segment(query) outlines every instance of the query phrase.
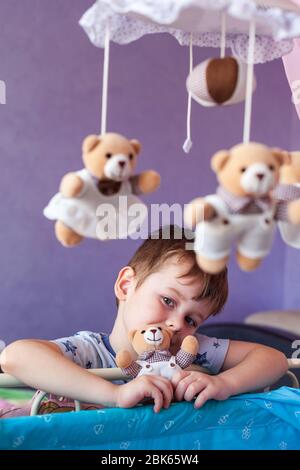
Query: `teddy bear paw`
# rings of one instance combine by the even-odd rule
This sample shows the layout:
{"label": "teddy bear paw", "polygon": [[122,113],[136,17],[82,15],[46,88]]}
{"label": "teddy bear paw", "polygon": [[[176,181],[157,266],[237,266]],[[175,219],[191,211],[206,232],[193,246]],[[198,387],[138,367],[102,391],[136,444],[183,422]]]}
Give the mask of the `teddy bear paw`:
{"label": "teddy bear paw", "polygon": [[55,233],[58,240],[64,247],[70,247],[74,246],[78,244],[85,238],[75,232],[70,228],[65,225],[60,221],[57,221],[55,225]]}
{"label": "teddy bear paw", "polygon": [[131,365],[133,360],[131,355],[129,351],[123,350],[124,351],[119,351],[116,355],[116,363],[119,368],[127,368]]}
{"label": "teddy bear paw", "polygon": [[195,355],[197,354],[199,348],[199,344],[197,338],[191,335],[185,337],[182,343],[181,348],[184,352]]}
{"label": "teddy bear paw", "polygon": [[255,270],[261,263],[262,259],[260,258],[249,258],[243,255],[239,252],[237,252],[237,262],[242,271],[249,272]]}
{"label": "teddy bear paw", "polygon": [[223,258],[218,260],[214,260],[206,258],[201,255],[198,254],[196,257],[199,267],[205,272],[209,274],[217,274],[221,272],[225,269],[226,266],[228,261],[228,257]]}

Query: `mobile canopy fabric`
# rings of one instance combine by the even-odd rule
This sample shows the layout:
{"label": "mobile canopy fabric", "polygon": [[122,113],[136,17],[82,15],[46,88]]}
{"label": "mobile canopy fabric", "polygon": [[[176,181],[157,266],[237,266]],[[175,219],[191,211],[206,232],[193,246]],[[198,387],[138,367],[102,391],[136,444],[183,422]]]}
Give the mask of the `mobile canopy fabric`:
{"label": "mobile canopy fabric", "polygon": [[147,34],[168,33],[175,37],[181,45],[188,45],[190,41],[190,36],[193,32],[193,45],[204,47],[220,47],[221,29],[221,14],[226,13],[226,46],[231,48],[234,55],[246,61],[248,48],[249,21],[254,18],[256,26],[255,63],[262,63],[282,56],[290,52],[293,48],[293,38],[300,36],[300,8],[297,4],[297,0],[269,0],[263,1],[255,0],[146,0],[142,1],[134,0],[97,0],[92,7],[87,10],[80,20],[81,25],[94,45],[100,47],[104,47],[106,25],[109,24],[110,34],[110,39],[119,44],[127,44],[138,39]]}

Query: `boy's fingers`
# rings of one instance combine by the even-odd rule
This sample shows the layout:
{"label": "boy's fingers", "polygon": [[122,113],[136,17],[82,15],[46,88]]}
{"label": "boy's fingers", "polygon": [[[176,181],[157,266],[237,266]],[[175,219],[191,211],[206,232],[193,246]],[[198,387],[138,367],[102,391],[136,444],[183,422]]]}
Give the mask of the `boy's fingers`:
{"label": "boy's fingers", "polygon": [[172,400],[173,396],[173,388],[171,382],[167,379],[161,377],[153,376],[153,382],[155,386],[159,388],[163,395],[163,404],[164,408],[168,408]]}
{"label": "boy's fingers", "polygon": [[188,387],[188,386],[196,380],[195,377],[190,374],[181,380],[178,384],[175,390],[175,396],[176,400],[180,401],[184,399],[183,398]]}
{"label": "boy's fingers", "polygon": [[209,399],[213,398],[213,390],[208,387],[205,389],[200,393],[195,401],[194,407],[197,408],[199,408],[205,404]]}
{"label": "boy's fingers", "polygon": [[191,401],[195,396],[196,395],[203,391],[207,388],[208,384],[202,381],[198,380],[189,385],[184,395],[184,399],[187,401]]}
{"label": "boy's fingers", "polygon": [[161,409],[163,404],[163,395],[159,389],[154,385],[152,385],[149,391],[149,397],[150,395],[152,399],[153,397],[154,403],[154,410],[157,414]]}
{"label": "boy's fingers", "polygon": [[186,371],[180,371],[176,373],[171,380],[172,384],[174,387],[175,390],[177,386],[180,382],[182,380],[186,377],[190,375],[190,372]]}

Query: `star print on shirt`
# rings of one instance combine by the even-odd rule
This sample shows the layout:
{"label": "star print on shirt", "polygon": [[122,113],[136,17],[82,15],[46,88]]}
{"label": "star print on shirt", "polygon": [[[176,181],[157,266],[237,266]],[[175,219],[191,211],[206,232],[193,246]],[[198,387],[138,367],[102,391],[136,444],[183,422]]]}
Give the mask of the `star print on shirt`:
{"label": "star print on shirt", "polygon": [[102,343],[101,342],[99,338],[100,337],[98,337],[94,334],[93,333],[89,335],[91,338],[95,339],[98,344]]}
{"label": "star print on shirt", "polygon": [[214,342],[213,345],[216,349],[219,347],[220,347],[220,343],[218,342]]}
{"label": "star print on shirt", "polygon": [[209,360],[208,362],[206,355],[207,357],[207,352],[206,352],[202,354],[197,354],[196,358],[194,362],[194,364],[197,364],[201,366],[209,365]]}
{"label": "star print on shirt", "polygon": [[92,362],[90,361],[88,361],[85,366],[86,369],[90,369],[92,366]]}
{"label": "star print on shirt", "polygon": [[66,352],[70,352],[69,351],[74,355],[72,356],[76,356],[76,351],[77,347],[73,345],[73,343],[68,340],[66,342],[62,342],[62,343],[65,347],[66,348]]}

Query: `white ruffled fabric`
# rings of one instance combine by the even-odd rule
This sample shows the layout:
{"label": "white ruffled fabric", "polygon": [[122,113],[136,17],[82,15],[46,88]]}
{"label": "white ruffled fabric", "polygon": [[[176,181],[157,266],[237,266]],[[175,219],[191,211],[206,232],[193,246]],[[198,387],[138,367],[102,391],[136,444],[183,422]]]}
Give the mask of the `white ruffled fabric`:
{"label": "white ruffled fabric", "polygon": [[[233,55],[247,61],[249,20],[255,17],[256,27],[255,63],[261,63],[278,58],[290,52],[293,48],[293,38],[300,37],[300,12],[290,11],[268,6],[259,6],[252,0],[97,0],[93,6],[81,17],[80,23],[94,45],[104,48],[105,26],[109,23],[111,40],[119,44],[127,44],[147,34],[161,33],[165,32],[174,36],[181,45],[189,45],[190,32],[193,32],[193,44],[202,47],[220,47],[221,12],[227,12],[227,25],[226,46],[231,48]],[[289,4],[288,0],[281,0],[281,3]],[[267,5],[270,0],[266,0]]]}

